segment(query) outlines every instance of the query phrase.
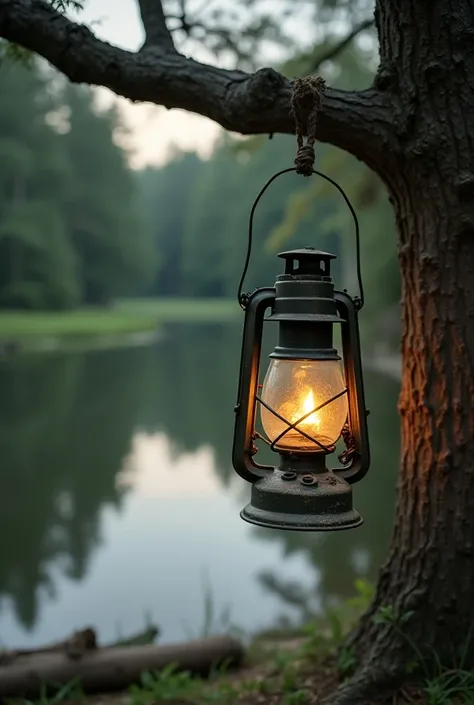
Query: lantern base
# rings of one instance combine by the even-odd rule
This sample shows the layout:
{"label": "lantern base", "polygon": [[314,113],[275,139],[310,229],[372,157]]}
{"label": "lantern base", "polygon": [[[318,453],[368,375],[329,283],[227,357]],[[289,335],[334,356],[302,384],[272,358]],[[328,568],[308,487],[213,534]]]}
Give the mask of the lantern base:
{"label": "lantern base", "polygon": [[268,528],[299,531],[334,531],[354,528],[363,524],[363,519],[353,507],[352,500],[352,489],[348,482],[330,470],[307,472],[296,472],[289,470],[287,463],[284,470],[278,469],[255,482],[252,486],[250,503],[242,510],[240,517],[249,523]]}

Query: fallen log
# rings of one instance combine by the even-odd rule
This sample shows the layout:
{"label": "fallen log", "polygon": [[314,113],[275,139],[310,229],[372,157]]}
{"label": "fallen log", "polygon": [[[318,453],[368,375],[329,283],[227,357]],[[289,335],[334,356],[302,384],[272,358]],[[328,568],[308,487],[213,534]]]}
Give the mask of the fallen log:
{"label": "fallen log", "polygon": [[78,658],[72,659],[64,652],[44,652],[31,655],[20,655],[12,662],[0,666],[0,698],[15,697],[36,697],[45,686],[58,688],[77,679],[84,692],[109,692],[123,689],[138,681],[144,671],[160,670],[172,663],[180,670],[187,670],[200,675],[205,675],[215,666],[225,661],[230,664],[237,665],[242,661],[244,653],[243,645],[231,636],[216,636],[180,644],[96,648],[85,652]]}
{"label": "fallen log", "polygon": [[[75,632],[70,636],[65,639],[37,647],[0,651],[0,665],[6,665],[11,663],[20,656],[31,656],[43,653],[59,652],[63,652],[67,654],[69,658],[78,658],[83,655],[86,651],[99,648],[96,633],[92,626]],[[144,630],[129,637],[117,640],[104,646],[104,648],[117,647],[127,647],[140,645],[153,644],[160,632],[159,628],[154,625],[150,625]]]}

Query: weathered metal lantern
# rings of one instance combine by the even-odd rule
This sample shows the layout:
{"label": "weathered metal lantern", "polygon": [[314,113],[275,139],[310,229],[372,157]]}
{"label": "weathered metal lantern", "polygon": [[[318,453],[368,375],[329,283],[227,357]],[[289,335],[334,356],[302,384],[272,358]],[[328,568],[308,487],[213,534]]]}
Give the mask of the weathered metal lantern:
{"label": "weathered metal lantern", "polygon": [[[285,262],[285,272],[278,276],[274,287],[258,289],[251,294],[241,294],[242,286],[250,257],[254,211],[263,193],[276,177],[293,169],[287,169],[271,178],[259,194],[251,212],[249,230],[249,248],[239,290],[239,301],[245,312],[242,352],[234,437],[233,464],[237,473],[252,484],[250,502],[240,514],[247,522],[271,528],[308,531],[339,530],[358,526],[364,522],[353,506],[351,485],[363,478],[368,470],[370,461],[357,314],[363,303],[359,261],[359,230],[355,212],[340,186],[320,172],[313,172],[333,184],[344,198],[352,213],[356,228],[360,297],[351,298],[346,291],[335,291],[330,272],[330,265],[335,256],[309,247],[280,253]],[[279,325],[278,342],[270,356],[271,360],[263,384],[258,384],[264,319]],[[276,467],[260,465],[255,459],[258,439],[265,441],[280,456]],[[327,460],[341,435],[347,447],[339,456],[340,467],[328,469]],[[341,358],[333,346],[333,327],[336,323],[341,326],[343,370],[340,363]],[[255,431],[258,405],[264,434]]]}

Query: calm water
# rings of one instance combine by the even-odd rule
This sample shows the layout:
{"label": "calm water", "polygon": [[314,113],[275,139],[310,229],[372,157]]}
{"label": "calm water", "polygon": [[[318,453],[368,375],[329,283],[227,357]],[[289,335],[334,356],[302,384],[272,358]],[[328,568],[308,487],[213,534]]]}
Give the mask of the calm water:
{"label": "calm water", "polygon": [[310,610],[319,610],[329,601],[351,595],[356,577],[375,577],[390,537],[399,446],[396,406],[398,383],[377,373],[365,373],[373,463],[369,476],[355,488],[355,504],[366,520],[361,529],[329,535],[279,532],[252,527],[239,519],[239,511],[248,500],[250,486],[234,477],[230,462],[240,339],[240,326],[188,326],[170,328],[165,341],[150,346],[103,351],[26,356],[0,363],[0,642],[9,647],[37,644],[65,636],[74,629],[92,624],[103,642],[141,630],[148,618],[161,625],[163,642],[200,634],[205,624],[205,595],[211,595],[213,629],[230,622],[250,632],[288,619],[299,621]]}

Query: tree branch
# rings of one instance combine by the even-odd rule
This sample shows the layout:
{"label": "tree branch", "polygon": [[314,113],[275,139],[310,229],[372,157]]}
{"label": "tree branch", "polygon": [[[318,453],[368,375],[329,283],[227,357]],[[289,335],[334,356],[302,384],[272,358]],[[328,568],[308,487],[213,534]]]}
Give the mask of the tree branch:
{"label": "tree branch", "polygon": [[323,52],[317,57],[312,69],[314,72],[317,71],[323,62],[333,59],[359,34],[375,24],[375,20],[374,18],[368,19],[362,22],[351,30],[344,38],[327,50]]}
{"label": "tree branch", "polygon": [[145,42],[142,48],[156,48],[165,51],[171,51],[175,49],[171,33],[167,27],[162,4],[162,0],[138,0],[141,16],[146,36]]}
{"label": "tree branch", "polygon": [[[74,23],[53,10],[44,0],[0,0],[0,36],[35,52],[46,59],[73,82],[105,86],[120,95],[135,101],[147,101],[170,108],[179,108],[209,117],[228,130],[248,134],[281,132],[294,133],[294,124],[290,114],[291,82],[272,69],[263,69],[252,74],[234,70],[226,70],[189,60],[175,51],[130,53],[98,39],[86,26]],[[317,139],[343,148],[370,164],[391,139],[393,107],[389,96],[372,88],[361,92],[328,90],[318,122]]]}

